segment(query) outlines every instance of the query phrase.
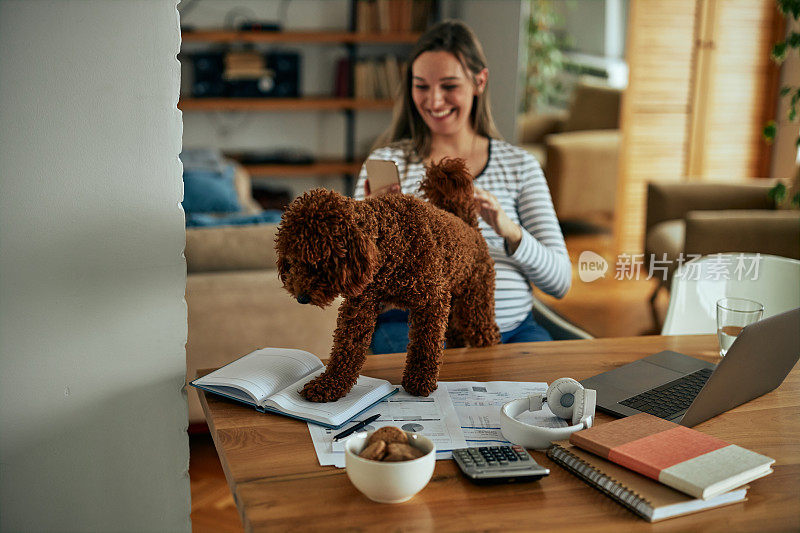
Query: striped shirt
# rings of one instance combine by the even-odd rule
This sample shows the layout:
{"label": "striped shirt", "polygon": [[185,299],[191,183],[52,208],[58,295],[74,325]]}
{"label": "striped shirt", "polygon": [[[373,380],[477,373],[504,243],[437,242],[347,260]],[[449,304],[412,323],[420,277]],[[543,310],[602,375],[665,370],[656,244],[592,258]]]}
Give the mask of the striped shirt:
{"label": "striped shirt", "polygon": [[[521,324],[531,310],[533,297],[530,284],[559,299],[566,294],[571,285],[571,264],[542,169],[536,159],[526,151],[501,140],[490,139],[488,164],[475,179],[476,186],[494,194],[510,219],[522,227],[522,240],[515,252],[510,256],[505,252],[504,241],[483,219],[479,218],[479,227],[488,245],[489,252],[495,263],[496,278],[495,295],[496,320],[501,332],[511,331]],[[401,179],[402,193],[419,195],[418,188],[425,171],[421,159],[407,149],[394,145],[377,149],[370,154],[369,159],[393,160],[397,163]],[[356,199],[363,199],[366,170],[362,165],[355,192]]]}

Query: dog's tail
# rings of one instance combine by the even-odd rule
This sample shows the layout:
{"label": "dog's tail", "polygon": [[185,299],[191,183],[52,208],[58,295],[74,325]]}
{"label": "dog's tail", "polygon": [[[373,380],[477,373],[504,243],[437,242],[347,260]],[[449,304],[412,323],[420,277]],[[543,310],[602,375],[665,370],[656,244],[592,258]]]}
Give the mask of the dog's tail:
{"label": "dog's tail", "polygon": [[427,167],[425,176],[420,185],[419,189],[430,203],[438,207],[454,214],[471,226],[477,227],[476,203],[473,196],[473,178],[467,168],[464,159],[444,158],[437,163],[433,163]]}

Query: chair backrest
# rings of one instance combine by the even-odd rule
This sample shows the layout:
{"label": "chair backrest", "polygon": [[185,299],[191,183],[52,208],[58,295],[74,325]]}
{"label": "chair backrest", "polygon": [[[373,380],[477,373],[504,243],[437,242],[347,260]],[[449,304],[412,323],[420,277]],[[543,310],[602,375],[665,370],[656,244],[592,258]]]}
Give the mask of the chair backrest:
{"label": "chair backrest", "polygon": [[533,299],[532,312],[535,321],[541,326],[548,331],[554,341],[565,340],[578,340],[593,339],[594,337],[584,330],[573,324],[540,301],[534,297]]}
{"label": "chair backrest", "polygon": [[764,318],[789,310],[800,307],[800,261],[771,255],[746,253],[720,253],[701,257],[681,265],[673,276],[668,310],[661,335],[706,334],[716,333],[716,302],[723,297],[739,297],[758,301],[764,305]]}
{"label": "chair backrest", "polygon": [[587,82],[581,82],[576,85],[573,93],[568,117],[562,131],[576,131],[614,129],[619,129],[621,102],[623,90],[616,88],[599,85]]}

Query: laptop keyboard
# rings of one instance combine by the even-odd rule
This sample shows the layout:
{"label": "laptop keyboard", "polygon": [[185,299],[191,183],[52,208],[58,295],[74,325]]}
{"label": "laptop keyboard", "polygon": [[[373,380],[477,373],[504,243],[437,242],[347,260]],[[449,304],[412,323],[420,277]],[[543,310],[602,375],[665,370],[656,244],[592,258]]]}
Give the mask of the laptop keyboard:
{"label": "laptop keyboard", "polygon": [[689,407],[712,373],[714,369],[703,369],[619,402],[622,405],[666,419],[672,418]]}

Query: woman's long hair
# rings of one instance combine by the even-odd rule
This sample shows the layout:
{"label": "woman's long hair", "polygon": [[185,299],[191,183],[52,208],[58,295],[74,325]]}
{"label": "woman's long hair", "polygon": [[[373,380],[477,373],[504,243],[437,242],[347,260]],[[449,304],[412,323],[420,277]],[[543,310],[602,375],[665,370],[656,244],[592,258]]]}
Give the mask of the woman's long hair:
{"label": "woman's long hair", "polygon": [[[460,62],[465,73],[470,77],[473,84],[477,84],[476,75],[488,66],[481,46],[473,31],[463,22],[455,20],[447,20],[436,24],[421,36],[411,53],[407,62],[402,80],[400,97],[395,106],[391,125],[379,138],[374,147],[380,147],[394,144],[406,140],[410,140],[419,157],[424,158],[429,155],[431,147],[431,133],[415,106],[412,96],[412,66],[417,57],[426,52],[443,51],[450,53]],[[470,117],[471,123],[476,133],[489,138],[502,138],[495,126],[490,109],[488,84],[482,93],[474,96]]]}

